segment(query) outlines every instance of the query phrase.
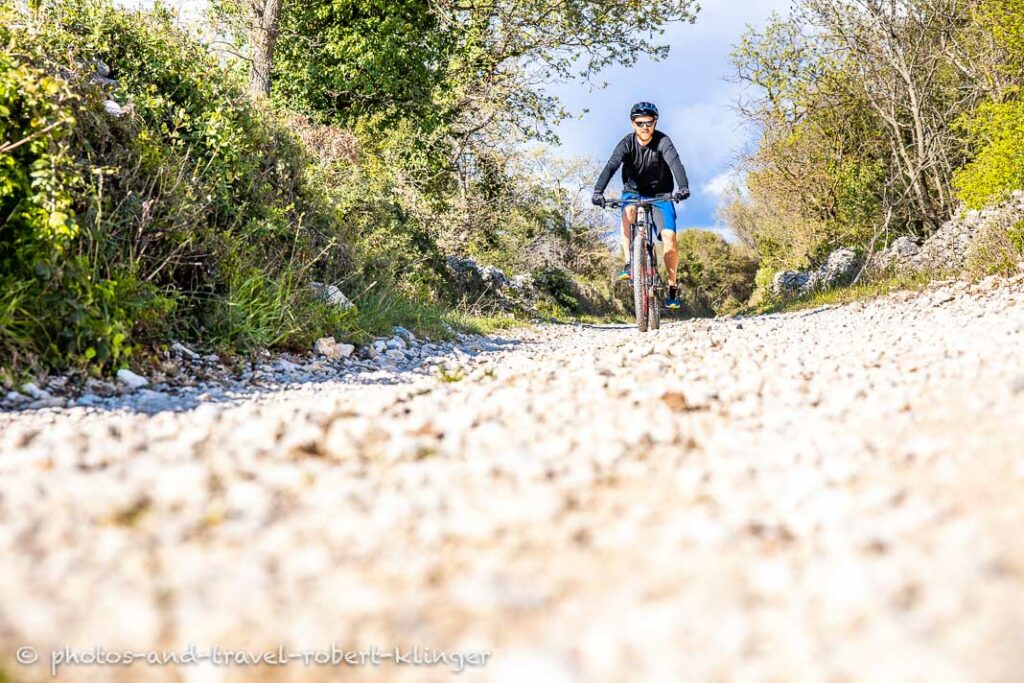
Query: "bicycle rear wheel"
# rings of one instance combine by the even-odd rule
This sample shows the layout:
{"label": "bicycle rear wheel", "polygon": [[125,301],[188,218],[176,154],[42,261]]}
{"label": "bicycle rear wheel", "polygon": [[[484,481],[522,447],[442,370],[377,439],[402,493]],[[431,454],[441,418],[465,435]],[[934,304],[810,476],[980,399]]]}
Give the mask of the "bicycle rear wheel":
{"label": "bicycle rear wheel", "polygon": [[632,273],[635,314],[638,328],[640,332],[646,332],[648,328],[649,302],[648,272],[649,266],[648,250],[645,239],[638,234],[633,240],[633,254]]}

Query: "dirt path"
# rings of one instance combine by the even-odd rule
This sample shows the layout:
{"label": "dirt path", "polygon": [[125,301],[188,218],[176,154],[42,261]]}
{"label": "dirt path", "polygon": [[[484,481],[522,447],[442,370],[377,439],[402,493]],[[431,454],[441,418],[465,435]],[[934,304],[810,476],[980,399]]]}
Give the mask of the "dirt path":
{"label": "dirt path", "polygon": [[[472,359],[468,378],[450,384],[427,378],[392,386],[310,385],[249,401],[153,415],[75,411],[7,416],[0,439],[0,639],[9,680],[49,680],[50,649],[226,649],[304,651],[430,648],[434,654],[489,652],[486,665],[460,674],[463,681],[844,681],[1011,682],[1024,676],[1024,281],[998,286],[953,285],[839,308],[760,318],[676,323],[647,338],[625,328],[554,326],[510,333],[510,344]],[[452,665],[305,666],[297,659],[287,666],[63,667],[58,681],[452,680]],[[43,661],[29,667],[14,662],[17,646],[33,646]]]}

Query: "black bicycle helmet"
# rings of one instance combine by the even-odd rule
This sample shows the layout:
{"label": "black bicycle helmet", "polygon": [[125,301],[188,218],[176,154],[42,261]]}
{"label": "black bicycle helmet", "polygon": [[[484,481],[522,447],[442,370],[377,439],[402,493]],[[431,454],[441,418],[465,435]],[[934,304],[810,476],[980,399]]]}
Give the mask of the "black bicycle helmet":
{"label": "black bicycle helmet", "polygon": [[653,103],[647,102],[639,102],[634,104],[631,110],[630,115],[631,120],[644,116],[650,116],[656,119],[659,117],[658,109]]}

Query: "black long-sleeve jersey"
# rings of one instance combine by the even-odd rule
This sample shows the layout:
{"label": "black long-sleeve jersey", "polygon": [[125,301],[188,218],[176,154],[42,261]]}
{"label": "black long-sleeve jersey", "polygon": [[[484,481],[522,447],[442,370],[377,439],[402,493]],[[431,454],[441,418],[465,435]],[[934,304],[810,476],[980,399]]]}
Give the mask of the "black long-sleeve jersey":
{"label": "black long-sleeve jersey", "polygon": [[655,131],[651,140],[646,146],[640,144],[635,134],[631,132],[618,143],[600,176],[595,187],[595,192],[603,193],[616,169],[621,165],[622,171],[623,190],[646,196],[671,193],[674,187],[673,178],[679,190],[688,189],[688,181],[685,169],[669,136],[659,131]]}

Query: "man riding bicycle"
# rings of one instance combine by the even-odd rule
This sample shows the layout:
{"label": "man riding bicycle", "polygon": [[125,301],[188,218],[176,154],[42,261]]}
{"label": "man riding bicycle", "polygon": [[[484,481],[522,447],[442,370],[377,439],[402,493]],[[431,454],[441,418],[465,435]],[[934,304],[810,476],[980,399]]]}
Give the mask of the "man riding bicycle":
{"label": "man riding bicycle", "polygon": [[[605,203],[604,192],[615,171],[621,164],[623,185],[622,200],[650,199],[658,195],[672,194],[671,200],[660,201],[655,204],[654,219],[664,245],[664,260],[668,275],[669,293],[664,305],[668,309],[681,308],[677,287],[678,251],[675,203],[683,201],[691,196],[686,171],[670,138],[656,129],[659,114],[656,106],[648,102],[639,102],[632,107],[630,116],[634,130],[619,142],[595,185],[592,201],[594,205],[603,207]],[[630,245],[630,225],[637,221],[637,206],[625,206],[622,211],[623,248],[626,255],[626,264],[619,276],[619,280],[629,280],[631,276],[629,263]]]}

